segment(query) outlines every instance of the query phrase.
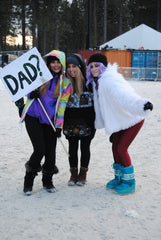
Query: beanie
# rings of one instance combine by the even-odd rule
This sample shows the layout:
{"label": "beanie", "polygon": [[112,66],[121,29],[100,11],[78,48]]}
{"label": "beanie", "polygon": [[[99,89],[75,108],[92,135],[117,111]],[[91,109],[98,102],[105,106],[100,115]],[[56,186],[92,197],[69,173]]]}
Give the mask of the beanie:
{"label": "beanie", "polygon": [[88,65],[92,62],[100,62],[104,64],[104,66],[107,66],[108,62],[106,56],[100,53],[96,53],[92,55],[91,55],[88,61]]}
{"label": "beanie", "polygon": [[81,70],[81,65],[79,61],[76,56],[72,55],[71,55],[67,57],[67,65],[72,64],[78,66]]}
{"label": "beanie", "polygon": [[81,71],[83,76],[84,76],[85,79],[86,77],[86,65],[84,59],[80,54],[74,53],[68,57],[67,58],[67,65],[69,64],[73,64],[77,66],[78,66]]}

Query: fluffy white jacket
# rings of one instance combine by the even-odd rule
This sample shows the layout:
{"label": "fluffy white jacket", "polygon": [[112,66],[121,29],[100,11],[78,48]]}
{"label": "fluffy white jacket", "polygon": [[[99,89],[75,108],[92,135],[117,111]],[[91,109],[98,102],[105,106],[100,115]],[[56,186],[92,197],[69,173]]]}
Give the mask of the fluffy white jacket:
{"label": "fluffy white jacket", "polygon": [[149,111],[149,110],[144,111],[144,104],[148,102],[150,99],[145,99],[139,96],[126,80],[125,80],[123,76],[117,72],[117,65],[111,65],[109,64],[106,70],[98,80],[99,86],[97,91],[95,88],[95,84],[93,81],[94,101],[94,105],[96,116],[95,121],[95,125],[96,129],[105,128],[106,133],[109,134],[120,131],[120,130],[124,130],[138,123],[146,117]]}

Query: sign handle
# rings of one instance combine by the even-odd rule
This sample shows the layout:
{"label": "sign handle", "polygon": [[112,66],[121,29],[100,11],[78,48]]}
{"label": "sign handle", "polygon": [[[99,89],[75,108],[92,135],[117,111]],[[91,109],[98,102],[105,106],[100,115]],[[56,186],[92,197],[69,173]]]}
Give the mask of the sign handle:
{"label": "sign handle", "polygon": [[[50,123],[54,131],[56,132],[55,126],[53,124],[46,111],[40,99],[39,98],[37,99],[44,112]],[[60,137],[58,137],[58,138],[62,145],[64,149],[64,150],[68,156],[69,158],[69,154],[64,145]]]}

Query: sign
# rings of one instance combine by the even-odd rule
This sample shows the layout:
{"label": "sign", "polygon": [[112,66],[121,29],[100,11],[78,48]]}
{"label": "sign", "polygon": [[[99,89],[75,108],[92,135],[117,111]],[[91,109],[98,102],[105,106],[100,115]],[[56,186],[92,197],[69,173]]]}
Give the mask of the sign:
{"label": "sign", "polygon": [[39,87],[46,82],[52,79],[52,75],[49,70],[41,56],[36,47],[33,48],[9,64],[0,70],[0,77],[4,85],[8,91],[11,97],[14,102],[18,100],[35,89]]}

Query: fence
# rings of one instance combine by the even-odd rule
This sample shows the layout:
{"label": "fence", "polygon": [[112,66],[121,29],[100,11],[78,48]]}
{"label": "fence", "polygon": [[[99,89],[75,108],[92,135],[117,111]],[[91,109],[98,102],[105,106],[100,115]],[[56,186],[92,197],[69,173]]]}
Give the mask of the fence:
{"label": "fence", "polygon": [[20,56],[24,53],[28,51],[29,50],[16,50],[14,51],[0,51],[0,55],[12,54],[15,55]]}
{"label": "fence", "polygon": [[119,67],[118,71],[126,78],[124,79],[131,79],[140,80],[157,81],[161,81],[161,68],[144,68],[128,67]]}
{"label": "fence", "polygon": [[18,57],[20,56],[28,50],[22,50],[20,51],[3,51],[1,52],[0,50],[0,67],[4,67],[7,63],[8,64],[14,60]]}

